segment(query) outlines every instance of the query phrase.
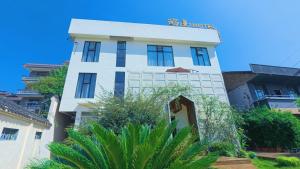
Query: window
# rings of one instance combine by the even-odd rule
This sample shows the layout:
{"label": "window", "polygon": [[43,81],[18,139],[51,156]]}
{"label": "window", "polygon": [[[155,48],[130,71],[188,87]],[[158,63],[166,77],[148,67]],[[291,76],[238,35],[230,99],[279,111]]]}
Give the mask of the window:
{"label": "window", "polygon": [[124,96],[125,80],[125,72],[116,72],[115,75],[115,83],[114,96],[118,97],[122,97]]}
{"label": "window", "polygon": [[101,43],[99,42],[86,41],[84,45],[82,60],[82,62],[98,62],[99,58],[100,51],[100,47]]}
{"label": "window", "polygon": [[96,81],[96,73],[79,73],[79,75],[77,85],[75,97],[78,98],[94,98],[95,85]]}
{"label": "window", "polygon": [[117,44],[117,54],[116,63],[116,67],[125,67],[126,59],[126,41],[118,41]]}
{"label": "window", "polygon": [[16,140],[18,135],[18,131],[19,131],[18,129],[8,128],[3,128],[2,133],[0,139],[1,140]]}
{"label": "window", "polygon": [[255,89],[255,93],[258,100],[259,98],[259,100],[265,98],[265,95],[263,90],[259,89]]}
{"label": "window", "polygon": [[163,46],[153,45],[149,45],[147,46],[148,64],[150,66],[174,66],[174,64],[173,51],[171,46]]}
{"label": "window", "polygon": [[211,66],[210,59],[208,53],[207,48],[201,47],[191,47],[192,56],[193,62],[194,65],[205,66]]}
{"label": "window", "polygon": [[42,136],[42,132],[36,132],[35,135],[35,139],[40,140]]}

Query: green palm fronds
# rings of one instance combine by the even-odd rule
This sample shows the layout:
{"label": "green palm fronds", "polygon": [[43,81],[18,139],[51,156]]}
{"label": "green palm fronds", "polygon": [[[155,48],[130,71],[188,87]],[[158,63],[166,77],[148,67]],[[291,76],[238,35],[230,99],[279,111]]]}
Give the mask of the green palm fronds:
{"label": "green palm fronds", "polygon": [[[152,129],[147,126],[129,124],[121,130],[121,134],[117,135],[112,130],[108,130],[97,124],[91,124],[91,130],[90,134],[83,134],[70,128],[68,131],[70,144],[53,143],[48,146],[51,152],[58,160],[53,159],[49,162],[43,162],[48,165],[39,165],[44,169],[51,169],[56,166],[60,165],[67,169],[71,168],[86,169],[179,169],[177,168],[186,169],[190,168],[197,169],[202,169],[201,157],[201,153],[204,149],[202,145],[194,140],[196,139],[191,133],[191,128],[185,128],[181,130],[173,137],[172,134],[176,127],[175,123],[169,124],[164,121],[159,123],[156,127]],[[35,169],[41,169],[36,165],[32,165],[28,168]]]}

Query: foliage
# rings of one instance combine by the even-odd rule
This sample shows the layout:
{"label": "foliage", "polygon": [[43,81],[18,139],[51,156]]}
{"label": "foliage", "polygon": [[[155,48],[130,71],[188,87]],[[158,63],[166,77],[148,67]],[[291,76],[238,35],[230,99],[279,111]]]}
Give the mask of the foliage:
{"label": "foliage", "polygon": [[278,166],[280,166],[293,167],[300,166],[300,159],[296,157],[290,157],[280,156],[276,158],[276,162],[278,163]]}
{"label": "foliage", "polygon": [[[65,165],[70,168],[93,169],[99,168],[104,169],[180,169],[200,169],[207,165],[207,159],[214,163],[215,159],[211,156],[203,157],[203,146],[194,140],[196,137],[191,134],[191,128],[185,128],[181,130],[172,139],[172,134],[176,127],[176,122],[169,125],[165,121],[161,121],[156,127],[152,129],[148,126],[130,124],[123,128],[120,135],[116,135],[113,131],[105,129],[105,128],[97,124],[92,124],[90,127],[90,134],[88,135],[83,134],[78,131],[71,129],[68,130],[69,137],[68,140],[68,144],[53,143],[49,145],[49,149],[54,156],[60,159],[66,160],[69,163],[63,163],[60,161],[50,161],[55,165]],[[51,167],[46,165],[46,169]],[[32,166],[37,168],[41,166]]]}
{"label": "foliage", "polygon": [[274,160],[270,160],[258,158],[256,158],[252,160],[252,162],[257,168],[258,169],[299,169],[299,167],[282,167],[278,166],[277,162]]}
{"label": "foliage", "polygon": [[299,97],[296,101],[297,106],[300,108],[300,99]]}
{"label": "foliage", "polygon": [[238,153],[238,157],[241,158],[248,158],[248,152],[242,149],[240,149],[240,151]]}
{"label": "foliage", "polygon": [[235,156],[236,154],[235,148],[233,144],[228,142],[216,142],[211,145],[210,144],[209,151],[212,152],[213,152],[219,155],[220,156],[229,156],[227,157]]}
{"label": "foliage", "polygon": [[256,158],[257,156],[255,152],[250,151],[249,153],[248,151],[248,157],[252,159]]}
{"label": "foliage", "polygon": [[216,141],[223,142],[230,142],[236,145],[236,150],[240,149],[240,144],[238,138],[237,131],[237,127],[236,127],[239,122],[239,117],[235,111],[226,103],[221,101],[217,98],[199,94],[192,97],[199,110],[198,114],[200,115],[199,119],[198,119],[201,130],[199,131],[202,132],[204,141],[208,144],[212,143]]}
{"label": "foliage", "polygon": [[63,92],[64,85],[68,67],[66,65],[62,67],[61,67],[50,72],[49,76],[42,77],[37,81],[39,82],[29,84],[29,87],[32,89],[37,91],[48,98],[55,95],[61,97]]}
{"label": "foliage", "polygon": [[89,103],[84,106],[91,108],[94,115],[100,117],[99,121],[101,125],[106,128],[111,129],[117,133],[121,133],[121,128],[125,126],[129,123],[136,124],[143,124],[148,125],[152,127],[161,119],[166,119],[167,114],[165,109],[165,105],[169,100],[170,98],[175,97],[180,93],[186,93],[189,89],[188,87],[176,86],[172,86],[174,87],[157,88],[150,92],[143,91],[139,93],[133,93],[130,91],[126,92],[124,98],[119,97],[115,97],[112,92],[104,91],[100,95],[95,103]]}
{"label": "foliage", "polygon": [[245,133],[249,139],[249,146],[253,148],[258,147],[264,147],[275,148],[279,147],[287,149],[300,146],[300,123],[298,119],[288,112],[283,112],[275,110],[271,110],[267,108],[256,108],[244,114],[245,125],[244,125]]}

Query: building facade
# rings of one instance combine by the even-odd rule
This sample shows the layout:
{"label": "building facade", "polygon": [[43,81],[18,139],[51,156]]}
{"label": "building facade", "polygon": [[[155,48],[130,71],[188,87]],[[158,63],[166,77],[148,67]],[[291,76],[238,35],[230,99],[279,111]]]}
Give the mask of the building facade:
{"label": "building facade", "polygon": [[[87,116],[89,110],[81,105],[85,103],[96,101],[97,95],[101,95],[102,89],[114,92],[115,96],[123,96],[126,91],[139,92],[142,90],[151,90],[156,87],[162,87],[171,84],[177,84],[188,85],[204,94],[219,97],[223,102],[228,102],[227,96],[216,52],[216,48],[220,41],[218,31],[211,27],[207,28],[198,28],[171,26],[115,22],[90,20],[72,19],[69,32],[74,42],[63,94],[59,111],[68,114],[73,114],[76,116],[75,121],[75,125],[79,125],[82,120]],[[181,119],[180,124],[184,125],[195,122],[189,118],[194,110],[188,107],[193,102],[187,98],[180,96],[182,101],[182,109],[177,111],[177,117]]]}
{"label": "building facade", "polygon": [[47,119],[40,116],[27,110],[13,102],[5,98],[0,97],[0,150],[1,148],[0,157],[1,157],[0,164],[0,169],[20,169],[25,168],[25,166],[29,164],[31,160],[38,159],[49,158],[50,154],[47,149],[47,145],[51,140],[51,135],[49,135],[49,130],[51,126],[50,122]]}
{"label": "building facade", "polygon": [[296,100],[300,95],[300,68],[295,68],[272,66],[265,65],[251,64],[251,71],[243,71],[223,72],[223,75],[228,94],[229,99],[231,104],[232,105],[241,110],[248,109],[252,107],[264,105],[270,108],[275,109],[287,110],[292,112],[294,114],[300,114],[300,111],[296,104]]}
{"label": "building facade", "polygon": [[[63,64],[46,64],[26,63],[28,64],[24,64],[24,68],[28,70],[28,75],[22,77],[22,80],[25,85],[24,89],[19,90],[15,93],[12,93],[4,91],[0,91],[0,97],[4,97],[16,103],[31,112],[39,113],[44,112],[48,112],[49,107],[50,103],[50,100],[45,100],[44,96],[42,95],[38,92],[31,89],[30,89],[29,85],[38,81],[41,77],[45,77],[49,75],[51,71],[52,71],[65,65]],[[67,62],[64,64],[68,64]]]}

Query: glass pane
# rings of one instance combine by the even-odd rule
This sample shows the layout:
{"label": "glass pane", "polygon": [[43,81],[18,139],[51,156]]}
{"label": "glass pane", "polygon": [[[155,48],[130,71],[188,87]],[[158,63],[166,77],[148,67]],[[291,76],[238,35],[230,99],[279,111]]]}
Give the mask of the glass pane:
{"label": "glass pane", "polygon": [[95,89],[96,79],[97,74],[95,73],[94,72],[91,76],[90,86],[89,87],[89,91],[88,98],[94,98]]}
{"label": "glass pane", "polygon": [[75,96],[76,98],[80,98],[81,96],[81,91],[83,82],[84,74],[80,73],[78,78],[76,91]]}
{"label": "glass pane", "polygon": [[84,84],[89,83],[90,83],[91,74],[90,73],[86,73],[84,74],[84,78],[83,82]]}
{"label": "glass pane", "polygon": [[211,65],[210,60],[208,53],[207,48],[201,48],[201,50],[203,54],[204,65],[206,66],[210,66]]}
{"label": "glass pane", "polygon": [[173,54],[168,52],[163,54],[165,55],[164,56],[165,66],[174,66]]}
{"label": "glass pane", "polygon": [[87,56],[88,50],[89,42],[85,42],[84,45],[83,53],[82,57],[82,61],[85,62],[87,60]]}
{"label": "glass pane", "polygon": [[95,51],[88,51],[88,53],[86,61],[89,62],[93,62],[94,61]]}
{"label": "glass pane", "polygon": [[194,66],[195,65],[199,65],[198,56],[197,58],[196,52],[196,48],[191,48],[192,58]]}
{"label": "glass pane", "polygon": [[172,52],[172,47],[170,46],[167,46],[163,47],[164,52]]}
{"label": "glass pane", "polygon": [[96,42],[89,42],[89,50],[95,50],[96,48],[95,49],[96,45]]}
{"label": "glass pane", "polygon": [[126,43],[125,41],[121,41],[121,43],[119,40],[117,50],[117,55],[116,66],[119,67],[125,67],[126,57]]}
{"label": "glass pane", "polygon": [[157,50],[155,45],[148,45],[147,49],[148,48],[147,50],[150,51],[156,52]]}
{"label": "glass pane", "polygon": [[96,47],[96,51],[94,57],[94,62],[98,62],[99,61],[99,57],[100,53],[101,43],[99,42],[97,42]]}
{"label": "glass pane", "polygon": [[81,98],[87,98],[88,96],[89,90],[89,86],[91,85],[87,84],[83,84],[82,87],[81,94]]}
{"label": "glass pane", "polygon": [[157,64],[157,53],[155,52],[148,52],[148,65],[151,66],[156,66]]}
{"label": "glass pane", "polygon": [[122,97],[124,96],[125,80],[125,72],[116,72],[115,77],[115,86],[114,95],[117,97]]}
{"label": "glass pane", "polygon": [[164,66],[164,60],[163,53],[162,52],[158,52],[157,55],[157,66]]}

